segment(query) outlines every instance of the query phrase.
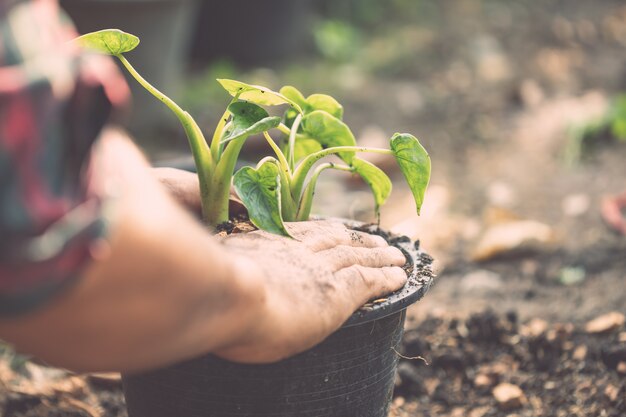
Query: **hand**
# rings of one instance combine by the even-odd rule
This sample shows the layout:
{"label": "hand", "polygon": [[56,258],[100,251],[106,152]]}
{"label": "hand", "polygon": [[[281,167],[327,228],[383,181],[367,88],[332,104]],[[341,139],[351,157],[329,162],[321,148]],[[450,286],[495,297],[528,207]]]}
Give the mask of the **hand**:
{"label": "hand", "polygon": [[253,328],[231,345],[216,351],[218,355],[233,361],[256,363],[276,361],[312,347],[338,328],[358,308],[370,299],[383,296],[402,287],[406,280],[406,273],[400,268],[406,261],[404,256],[397,248],[388,246],[382,237],[349,230],[342,224],[325,221],[290,223],[286,226],[295,239],[289,239],[261,231],[245,234],[231,235],[223,239],[223,246],[234,256],[237,273],[244,274],[250,279],[260,279],[265,292],[264,312],[255,318]]}
{"label": "hand", "polygon": [[[152,171],[157,180],[165,187],[171,196],[188,210],[200,217],[202,212],[199,182],[197,174],[179,169],[162,167],[160,168],[153,168]],[[229,202],[229,213],[234,216],[241,215],[248,213],[246,209],[233,191],[231,191],[231,196]]]}
{"label": "hand", "polygon": [[153,168],[152,171],[157,180],[166,188],[172,197],[189,210],[195,213],[201,213],[201,202],[199,186],[199,182],[197,174],[179,169],[171,168]]}

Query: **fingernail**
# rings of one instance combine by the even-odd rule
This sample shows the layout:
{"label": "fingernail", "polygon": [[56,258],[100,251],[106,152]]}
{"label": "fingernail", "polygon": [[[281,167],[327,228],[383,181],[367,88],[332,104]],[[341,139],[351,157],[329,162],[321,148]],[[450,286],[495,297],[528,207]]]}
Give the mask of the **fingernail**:
{"label": "fingernail", "polygon": [[405,264],[406,262],[406,258],[403,252],[399,249],[395,247],[392,248],[396,250],[395,251],[394,256],[396,256],[395,263],[394,261],[395,264],[400,266]]}
{"label": "fingernail", "polygon": [[387,241],[382,237],[377,235],[374,235],[374,240],[377,247],[385,247],[389,245]]}

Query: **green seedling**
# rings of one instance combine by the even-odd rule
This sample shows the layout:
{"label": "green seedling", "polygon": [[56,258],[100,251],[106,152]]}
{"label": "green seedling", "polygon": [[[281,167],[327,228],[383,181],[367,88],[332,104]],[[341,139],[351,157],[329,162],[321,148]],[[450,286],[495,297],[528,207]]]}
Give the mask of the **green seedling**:
{"label": "green seedling", "polygon": [[[391,139],[389,149],[360,147],[348,126],[342,121],[343,107],[333,97],[316,93],[305,98],[295,87],[285,86],[278,91],[233,80],[221,79],[217,81],[233,97],[214,131],[210,144],[205,139],[198,125],[190,115],[164,94],[147,82],[132,66],[123,54],[132,50],[140,43],[137,37],[115,29],[110,29],[84,35],[76,40],[84,47],[117,57],[133,77],[147,90],[174,112],[185,130],[199,175],[203,215],[205,221],[214,227],[229,220],[228,206],[229,192],[232,184],[247,209],[250,220],[259,228],[276,234],[289,235],[283,222],[308,220],[310,214],[315,188],[319,175],[328,168],[360,175],[372,190],[377,214],[391,193],[392,183],[386,174],[376,166],[358,157],[359,153],[370,152],[386,154],[394,156],[413,194],[419,214],[430,176],[430,157],[413,135],[396,133]],[[235,165],[245,140],[254,135],[263,135],[276,155],[264,157],[255,167],[244,167],[234,173]],[[268,115],[267,106],[286,106],[283,117]],[[269,132],[276,132],[286,138],[281,148]],[[338,156],[338,162],[317,162],[332,155]]]}

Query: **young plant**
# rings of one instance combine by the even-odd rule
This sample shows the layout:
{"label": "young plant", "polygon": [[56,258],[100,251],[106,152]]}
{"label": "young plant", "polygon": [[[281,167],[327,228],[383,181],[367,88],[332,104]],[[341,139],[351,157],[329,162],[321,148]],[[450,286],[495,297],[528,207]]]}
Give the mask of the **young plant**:
{"label": "young plant", "polygon": [[[229,220],[228,207],[232,177],[241,148],[248,137],[266,131],[279,125],[281,117],[271,117],[264,109],[241,102],[238,97],[234,97],[217,126],[209,146],[201,130],[193,118],[172,100],[142,77],[123,55],[137,47],[140,41],[136,36],[114,29],[106,29],[81,36],[75,40],[81,47],[116,57],[136,81],[172,111],[182,124],[190,145],[199,178],[203,218],[209,225],[215,226]],[[226,146],[222,141],[225,137],[230,143]],[[266,104],[272,104],[271,100]]]}
{"label": "young plant", "polygon": [[[264,87],[246,84],[238,81],[222,79],[218,81],[233,98],[219,122],[209,145],[191,116],[140,76],[122,54],[137,47],[140,39],[118,30],[105,30],[81,36],[78,40],[82,45],[117,57],[138,82],[173,111],[181,122],[187,135],[199,175],[204,219],[213,226],[228,220],[228,200],[231,181],[248,211],[250,220],[259,228],[278,234],[289,235],[283,222],[309,219],[316,184],[320,174],[328,168],[359,174],[373,191],[376,215],[391,193],[392,183],[386,174],[376,166],[358,157],[357,153],[370,152],[386,154],[394,156],[413,194],[419,214],[430,175],[430,157],[413,135],[396,133],[390,140],[390,149],[360,147],[348,126],[342,121],[343,107],[332,97],[322,94],[314,94],[305,98],[295,87],[285,86],[277,92]],[[255,167],[245,167],[233,174],[238,155],[247,137],[262,133],[276,155],[264,157]],[[284,117],[270,116],[263,106],[287,105]],[[274,128],[288,137],[285,145],[282,149],[268,132]],[[317,162],[331,155],[337,155],[342,162]]]}

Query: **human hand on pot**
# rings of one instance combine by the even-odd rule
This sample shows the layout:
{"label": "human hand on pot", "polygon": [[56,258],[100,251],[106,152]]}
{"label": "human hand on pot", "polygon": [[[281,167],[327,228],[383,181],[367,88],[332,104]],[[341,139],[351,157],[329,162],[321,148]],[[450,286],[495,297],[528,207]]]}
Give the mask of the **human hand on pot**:
{"label": "human hand on pot", "polygon": [[167,189],[171,196],[181,204],[196,214],[201,212],[201,202],[199,190],[199,180],[197,174],[180,169],[164,167],[152,168],[152,173],[161,184]]}
{"label": "human hand on pot", "polygon": [[374,297],[382,296],[401,288],[406,280],[406,273],[399,267],[405,264],[405,257],[397,248],[389,246],[382,237],[347,229],[343,224],[329,221],[288,223],[288,229],[295,239],[289,239],[261,231],[227,236],[222,242],[227,251],[234,255],[236,272],[262,284],[265,300],[263,310],[252,321],[252,325],[228,346],[218,350],[217,354],[230,360],[252,363],[272,362],[303,351],[318,343],[335,330],[360,306]]}
{"label": "human hand on pot", "polygon": [[[252,319],[254,331],[245,331],[245,338],[220,351],[221,356],[244,362],[265,362],[274,361],[309,348],[340,326],[357,308],[373,297],[385,295],[401,287],[407,279],[401,267],[406,261],[400,250],[389,246],[381,237],[347,229],[343,224],[325,221],[291,223],[287,226],[295,241],[262,231],[231,235],[222,241],[229,251],[235,252],[238,272],[244,276],[260,283],[260,287],[265,290],[266,303],[262,316]],[[198,177],[194,173],[172,168],[154,168],[153,173],[176,200],[197,214],[201,212]]]}

